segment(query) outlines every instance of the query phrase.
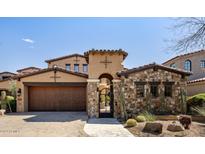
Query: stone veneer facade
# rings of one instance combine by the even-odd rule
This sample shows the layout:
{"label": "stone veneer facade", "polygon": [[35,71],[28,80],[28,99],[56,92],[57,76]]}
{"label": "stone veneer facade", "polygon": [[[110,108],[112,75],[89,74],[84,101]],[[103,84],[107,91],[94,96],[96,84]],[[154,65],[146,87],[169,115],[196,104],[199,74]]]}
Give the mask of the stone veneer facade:
{"label": "stone veneer facade", "polygon": [[87,87],[87,111],[89,118],[98,118],[99,116],[99,95],[97,89],[98,89],[99,81],[101,80],[95,79],[88,79],[87,82],[88,82]]}
{"label": "stone veneer facade", "polygon": [[[127,76],[121,76],[121,86],[117,85],[114,87],[115,91],[114,92],[116,97],[115,98],[115,102],[120,102],[118,95],[119,95],[120,91],[121,90],[124,95],[124,101],[127,113],[133,114],[137,114],[146,110],[151,112],[161,114],[159,113],[164,112],[172,114],[183,113],[185,109],[184,106],[182,99],[181,93],[182,91],[186,93],[186,77],[184,78],[179,74],[174,73],[159,69],[156,72],[152,69],[148,69],[143,71],[130,74]],[[143,97],[137,97],[136,95],[137,91],[135,81],[142,82],[146,82],[144,87],[145,91],[145,96]],[[172,97],[164,97],[164,83],[162,82],[168,82],[166,81],[173,82],[172,89]],[[158,86],[158,90],[159,96],[157,97],[152,97],[150,91],[150,82],[160,82]],[[118,117],[120,116],[119,114]]]}

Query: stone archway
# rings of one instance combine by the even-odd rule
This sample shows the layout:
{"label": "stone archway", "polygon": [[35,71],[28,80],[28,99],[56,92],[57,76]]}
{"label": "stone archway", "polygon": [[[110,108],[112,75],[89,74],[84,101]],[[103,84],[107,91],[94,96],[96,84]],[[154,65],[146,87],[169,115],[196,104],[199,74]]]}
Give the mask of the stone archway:
{"label": "stone archway", "polygon": [[113,82],[112,84],[113,77],[109,74],[102,74],[101,76],[100,74],[99,80],[99,84],[98,88],[99,94],[98,92],[99,96],[99,117],[102,118],[113,117],[114,111],[114,105],[113,101],[114,103],[113,86]]}

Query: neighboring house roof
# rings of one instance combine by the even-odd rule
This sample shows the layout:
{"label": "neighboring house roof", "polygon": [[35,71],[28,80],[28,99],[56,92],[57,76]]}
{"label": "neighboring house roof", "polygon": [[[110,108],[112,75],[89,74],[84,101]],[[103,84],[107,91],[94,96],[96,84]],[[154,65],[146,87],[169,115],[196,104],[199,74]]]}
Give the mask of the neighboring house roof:
{"label": "neighboring house roof", "polygon": [[65,56],[60,57],[47,60],[45,60],[45,62],[50,63],[51,62],[60,60],[73,57],[80,57],[84,58],[86,57],[80,54],[76,54],[78,53],[74,54],[73,54]]}
{"label": "neighboring house roof", "polygon": [[38,71],[32,72],[28,74],[18,75],[14,76],[13,79],[17,79],[26,77],[35,75],[51,71],[58,71],[74,75],[82,77],[88,78],[88,75],[83,73],[76,72],[68,71],[64,69],[60,68],[56,67],[58,68],[50,68],[42,69]]}
{"label": "neighboring house roof", "polygon": [[11,72],[5,71],[4,72],[0,72],[0,76],[2,74],[7,74],[16,75],[16,74]]}
{"label": "neighboring house roof", "polygon": [[177,69],[173,68],[158,64],[154,63],[146,65],[131,69],[129,69],[125,71],[118,72],[117,75],[121,76],[125,75],[129,75],[129,74],[142,71],[148,69],[160,69],[165,70],[171,72],[178,73],[176,74],[186,75],[188,76],[192,74],[191,72],[183,71],[185,70]]}
{"label": "neighboring house roof", "polygon": [[125,59],[127,57],[128,53],[121,49],[115,50],[107,50],[103,49],[105,50],[101,49],[99,50],[93,49],[91,50],[90,50],[84,53],[85,57],[88,58],[88,56],[90,53],[94,53],[92,54],[97,53],[115,53],[122,54],[123,55],[123,59]]}
{"label": "neighboring house roof", "polygon": [[201,78],[188,81],[187,84],[188,84],[194,83],[201,82],[205,81],[205,77]]}
{"label": "neighboring house roof", "polygon": [[197,51],[184,54],[177,56],[168,60],[161,64],[163,65],[167,63],[180,57],[182,57],[190,55],[197,54],[203,52],[205,52],[205,50],[203,49],[198,51]]}
{"label": "neighboring house roof", "polygon": [[17,70],[17,72],[21,72],[25,70],[32,69],[41,70],[41,68],[33,67],[28,67],[21,69]]}

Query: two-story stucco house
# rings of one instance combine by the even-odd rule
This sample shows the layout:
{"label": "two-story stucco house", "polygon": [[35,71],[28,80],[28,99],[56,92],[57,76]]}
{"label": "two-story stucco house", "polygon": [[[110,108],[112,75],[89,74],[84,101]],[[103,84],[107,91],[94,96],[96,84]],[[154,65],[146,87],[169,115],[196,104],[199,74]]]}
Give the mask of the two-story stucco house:
{"label": "two-story stucco house", "polygon": [[205,50],[201,50],[199,51],[193,52],[177,56],[163,63],[163,65],[179,69],[183,69],[187,71],[189,71],[193,73],[188,79],[187,93],[191,96],[198,93],[204,93],[205,91]]}
{"label": "two-story stucco house", "polygon": [[[48,67],[44,69],[40,69],[29,73],[19,74],[9,79],[0,81],[0,88],[8,88],[9,82],[12,80],[16,81],[17,91],[17,112],[42,111],[86,111],[89,117],[121,117],[123,108],[130,113],[136,114],[145,110],[151,111],[155,113],[159,113],[162,111],[166,111],[170,113],[182,113],[182,106],[181,93],[186,91],[187,76],[191,75],[191,73],[186,71],[160,65],[154,63],[131,69],[125,69],[123,63],[126,58],[128,53],[121,49],[117,50],[97,50],[93,49],[82,54],[74,54],[57,58],[46,60]],[[122,94],[125,107],[122,107]],[[162,104],[162,97],[164,100],[164,104]]]}

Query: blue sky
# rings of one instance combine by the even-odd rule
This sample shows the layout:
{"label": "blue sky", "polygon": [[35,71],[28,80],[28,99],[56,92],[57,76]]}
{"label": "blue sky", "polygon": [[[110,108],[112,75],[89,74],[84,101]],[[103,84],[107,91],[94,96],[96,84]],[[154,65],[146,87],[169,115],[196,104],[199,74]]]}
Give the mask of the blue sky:
{"label": "blue sky", "polygon": [[131,68],[154,62],[161,63],[174,56],[173,52],[166,51],[167,43],[163,40],[171,38],[172,34],[169,28],[173,23],[173,20],[169,18],[0,18],[0,51],[1,55],[0,62],[0,72],[5,71],[10,71],[14,72],[18,69],[26,67],[33,66],[44,68],[48,66],[44,61],[48,59],[75,53],[80,53],[82,54],[86,51],[93,48],[98,49],[124,49],[129,54],[124,63],[125,67]]}

